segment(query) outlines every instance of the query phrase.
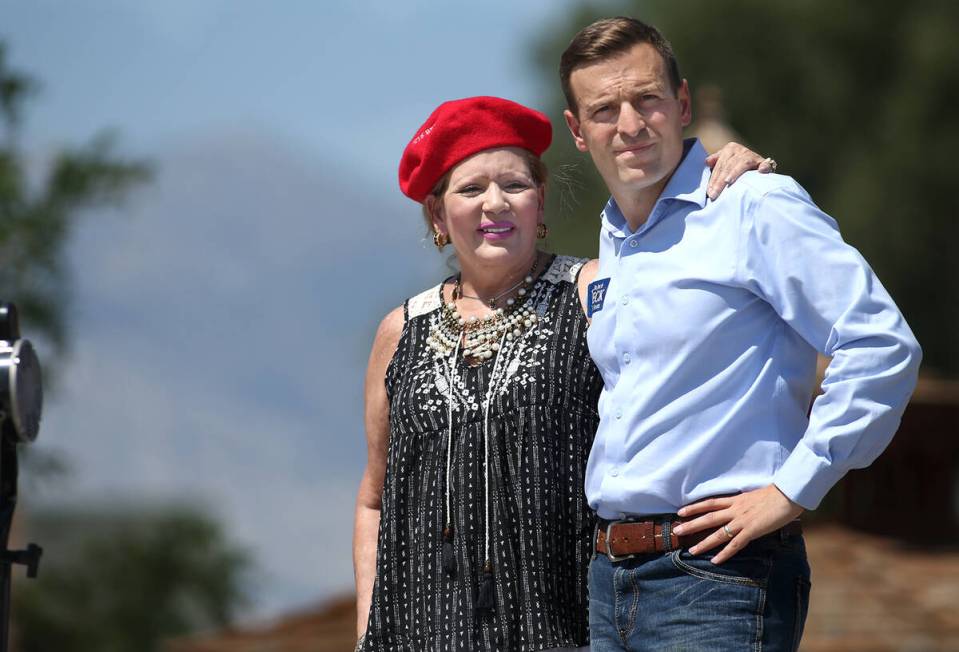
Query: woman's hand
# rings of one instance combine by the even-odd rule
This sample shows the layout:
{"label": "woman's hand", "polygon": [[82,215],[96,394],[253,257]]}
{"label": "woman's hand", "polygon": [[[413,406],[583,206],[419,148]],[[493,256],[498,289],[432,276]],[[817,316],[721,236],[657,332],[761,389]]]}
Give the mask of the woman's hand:
{"label": "woman's hand", "polygon": [[727,186],[733,184],[745,171],[757,170],[761,173],[775,172],[777,166],[775,161],[769,157],[764,157],[740,144],[733,142],[729,142],[722,149],[706,158],[705,163],[713,170],[707,188],[707,194],[710,199],[715,200]]}

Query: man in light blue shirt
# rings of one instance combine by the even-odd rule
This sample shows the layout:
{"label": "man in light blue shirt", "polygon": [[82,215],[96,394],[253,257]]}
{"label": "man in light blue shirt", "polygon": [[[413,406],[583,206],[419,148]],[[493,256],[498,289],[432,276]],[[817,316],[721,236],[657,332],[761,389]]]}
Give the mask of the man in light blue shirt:
{"label": "man in light blue shirt", "polygon": [[[889,443],[913,388],[921,355],[917,342],[889,295],[859,253],[843,241],[835,224],[790,177],[747,173],[713,202],[707,194],[706,153],[697,141],[683,141],[682,130],[692,120],[689,93],[668,44],[656,30],[634,19],[617,18],[596,22],[576,36],[563,56],[560,72],[569,107],[565,116],[578,149],[589,154],[612,194],[602,216],[599,268],[587,294],[590,351],[606,383],[599,404],[601,422],[587,467],[586,496],[598,515],[597,552],[590,570],[590,620],[592,650],[695,649],[797,649],[808,602],[809,572],[796,516],[814,507],[848,470],[868,465]],[[815,381],[816,351],[831,357],[820,395],[808,411]]]}

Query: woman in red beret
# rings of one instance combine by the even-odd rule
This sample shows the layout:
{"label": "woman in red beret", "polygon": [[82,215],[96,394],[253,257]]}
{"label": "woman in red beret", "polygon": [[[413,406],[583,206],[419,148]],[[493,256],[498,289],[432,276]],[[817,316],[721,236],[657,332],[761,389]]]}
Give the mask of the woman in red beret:
{"label": "woman in red beret", "polygon": [[[461,272],[412,298],[386,316],[376,334],[365,381],[368,462],[358,496],[354,548],[361,651],[488,650],[533,651],[576,648],[588,644],[586,575],[593,521],[583,490],[585,464],[598,422],[597,403],[602,383],[586,346],[585,288],[595,272],[595,262],[540,252],[536,243],[547,235],[544,217],[546,170],[539,157],[551,143],[551,124],[543,114],[506,99],[477,97],[443,103],[419,129],[404,151],[399,172],[401,190],[422,205],[437,249],[452,245]],[[723,153],[746,163],[717,165],[733,178],[759,165],[763,158],[731,143]]]}

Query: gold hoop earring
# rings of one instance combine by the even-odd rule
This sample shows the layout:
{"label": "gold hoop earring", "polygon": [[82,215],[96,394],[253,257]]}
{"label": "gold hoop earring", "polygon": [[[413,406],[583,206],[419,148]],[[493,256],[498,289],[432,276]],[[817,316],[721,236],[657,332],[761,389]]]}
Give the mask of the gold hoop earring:
{"label": "gold hoop earring", "polygon": [[439,231],[435,231],[433,235],[433,242],[438,250],[442,251],[445,246],[449,243],[449,238],[448,234]]}
{"label": "gold hoop earring", "polygon": [[549,230],[548,226],[544,223],[538,223],[536,229],[536,237],[541,240],[546,238],[549,234]]}

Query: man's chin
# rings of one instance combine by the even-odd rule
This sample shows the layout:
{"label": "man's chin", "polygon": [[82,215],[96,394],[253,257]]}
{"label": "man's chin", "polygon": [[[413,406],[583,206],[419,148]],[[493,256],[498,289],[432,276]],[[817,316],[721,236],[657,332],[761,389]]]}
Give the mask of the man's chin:
{"label": "man's chin", "polygon": [[631,189],[640,190],[656,185],[663,177],[658,168],[654,169],[647,166],[634,168],[628,167],[619,169],[619,183]]}

